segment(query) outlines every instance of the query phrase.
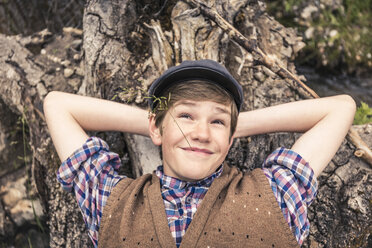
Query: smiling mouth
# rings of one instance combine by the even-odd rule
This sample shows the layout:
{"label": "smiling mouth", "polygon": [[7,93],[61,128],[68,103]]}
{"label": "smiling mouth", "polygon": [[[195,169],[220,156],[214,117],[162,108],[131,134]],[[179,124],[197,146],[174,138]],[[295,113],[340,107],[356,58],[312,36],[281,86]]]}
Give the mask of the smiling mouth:
{"label": "smiling mouth", "polygon": [[184,150],[194,152],[206,154],[213,154],[213,152],[207,149],[202,149],[195,147],[188,147],[184,148],[181,148]]}

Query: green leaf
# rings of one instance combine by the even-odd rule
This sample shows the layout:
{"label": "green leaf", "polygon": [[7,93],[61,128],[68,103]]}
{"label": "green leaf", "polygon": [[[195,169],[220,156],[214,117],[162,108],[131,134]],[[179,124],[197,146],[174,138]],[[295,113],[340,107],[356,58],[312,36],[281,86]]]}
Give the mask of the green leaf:
{"label": "green leaf", "polygon": [[361,106],[357,108],[356,114],[355,115],[353,124],[355,125],[359,125],[363,124],[372,123],[372,108],[369,107],[367,103],[363,102],[361,102]]}

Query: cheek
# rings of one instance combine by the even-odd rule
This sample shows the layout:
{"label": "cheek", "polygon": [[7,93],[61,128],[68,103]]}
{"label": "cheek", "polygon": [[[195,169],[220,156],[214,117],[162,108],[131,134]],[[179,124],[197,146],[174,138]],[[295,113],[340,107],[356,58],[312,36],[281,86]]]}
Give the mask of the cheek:
{"label": "cheek", "polygon": [[231,144],[230,140],[229,135],[224,134],[219,141],[220,146],[221,150],[221,152],[226,153],[229,151],[230,145]]}

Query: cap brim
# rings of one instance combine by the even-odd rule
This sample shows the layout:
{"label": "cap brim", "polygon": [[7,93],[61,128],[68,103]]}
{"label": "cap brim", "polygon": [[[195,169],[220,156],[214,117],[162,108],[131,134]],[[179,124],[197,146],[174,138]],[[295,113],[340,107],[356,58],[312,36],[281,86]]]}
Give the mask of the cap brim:
{"label": "cap brim", "polygon": [[[174,67],[169,70],[157,79],[151,86],[149,90],[150,96],[158,96],[167,89],[173,85],[182,82],[192,80],[204,80],[216,83],[221,87],[231,94],[239,110],[242,103],[243,96],[242,95],[242,90],[237,88],[241,87],[239,84],[232,76],[228,77],[219,71],[212,68],[208,68],[201,66],[190,66],[186,67]],[[150,97],[150,107],[152,108],[153,102]]]}

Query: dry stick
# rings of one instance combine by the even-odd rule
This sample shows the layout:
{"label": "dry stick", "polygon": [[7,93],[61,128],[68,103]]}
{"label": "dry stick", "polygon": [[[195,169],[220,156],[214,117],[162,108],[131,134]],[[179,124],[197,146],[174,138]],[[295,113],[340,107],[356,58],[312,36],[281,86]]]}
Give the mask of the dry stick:
{"label": "dry stick", "polygon": [[[227,21],[222,17],[215,11],[210,8],[203,3],[193,0],[182,0],[187,3],[194,8],[199,8],[202,14],[206,16],[213,21],[236,42],[249,52],[259,56],[262,64],[280,76],[285,79],[290,79],[294,81],[297,85],[303,89],[308,96],[315,98],[319,98],[319,96],[310,88],[305,84],[295,75],[282,66],[279,61],[275,58],[271,56],[267,55],[257,46],[255,42],[249,40],[242,34],[237,30]],[[363,159],[372,167],[372,152],[369,148],[367,144],[363,141],[355,129],[351,127],[348,133],[347,138],[357,149],[354,153],[354,155]]]}
{"label": "dry stick", "polygon": [[193,150],[186,136],[182,130],[178,123],[174,117],[171,113],[171,111],[168,111],[168,113],[169,113],[173,120],[176,124],[182,134],[189,146],[191,150]]}

